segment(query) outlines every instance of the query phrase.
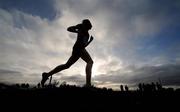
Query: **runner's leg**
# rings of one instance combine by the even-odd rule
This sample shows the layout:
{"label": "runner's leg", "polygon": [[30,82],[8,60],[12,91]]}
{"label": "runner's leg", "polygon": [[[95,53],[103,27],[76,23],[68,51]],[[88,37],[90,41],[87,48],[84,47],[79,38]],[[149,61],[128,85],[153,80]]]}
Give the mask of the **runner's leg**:
{"label": "runner's leg", "polygon": [[51,76],[56,73],[68,68],[76,62],[80,57],[79,52],[73,51],[72,55],[66,63],[58,66],[52,70],[48,73],[44,72],[43,74],[42,72],[42,77],[41,84],[43,87],[45,83],[49,76]]}
{"label": "runner's leg", "polygon": [[50,76],[59,72],[65,69],[67,69],[77,61],[80,57],[77,55],[72,54],[72,55],[66,63],[58,66],[48,73],[49,75]]}
{"label": "runner's leg", "polygon": [[86,68],[86,84],[87,86],[91,86],[91,77],[92,71],[93,61],[89,54],[86,50],[83,50],[82,55],[81,53],[81,58],[87,63]]}

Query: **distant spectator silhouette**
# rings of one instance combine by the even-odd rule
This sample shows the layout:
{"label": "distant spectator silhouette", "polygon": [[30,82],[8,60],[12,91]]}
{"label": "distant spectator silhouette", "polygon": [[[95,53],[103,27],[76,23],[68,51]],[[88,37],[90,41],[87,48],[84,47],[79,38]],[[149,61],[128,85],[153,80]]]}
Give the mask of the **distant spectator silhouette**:
{"label": "distant spectator silhouette", "polygon": [[124,91],[123,85],[120,85],[121,92],[122,91]]}
{"label": "distant spectator silhouette", "polygon": [[157,82],[156,81],[156,85],[153,81],[151,84],[147,83],[148,84],[140,83],[138,85],[138,90],[141,92],[152,92],[159,91],[163,90],[163,88],[161,84]]}
{"label": "distant spectator silhouette", "polygon": [[40,83],[39,84],[38,82],[37,87],[40,88]]}
{"label": "distant spectator silhouette", "polygon": [[125,87],[125,91],[127,91],[128,93],[129,89],[127,85],[126,84]]}
{"label": "distant spectator silhouette", "polygon": [[[67,30],[68,31],[73,33],[77,33],[77,39],[73,47],[72,55],[71,56],[68,61],[64,64],[58,66],[49,72],[47,74],[46,72],[42,73],[42,77],[41,84],[43,87],[45,83],[49,76],[53,76],[52,75],[57,73],[65,69],[68,69],[72,65],[80,58],[84,60],[87,63],[86,68],[86,86],[91,86],[91,71],[93,63],[93,61],[89,54],[85,48],[90,44],[93,39],[92,35],[91,37],[90,37],[88,31],[92,28],[91,22],[87,19],[84,19],[81,24],[76,24],[78,25],[68,27]],[[90,38],[89,40],[89,36]]]}

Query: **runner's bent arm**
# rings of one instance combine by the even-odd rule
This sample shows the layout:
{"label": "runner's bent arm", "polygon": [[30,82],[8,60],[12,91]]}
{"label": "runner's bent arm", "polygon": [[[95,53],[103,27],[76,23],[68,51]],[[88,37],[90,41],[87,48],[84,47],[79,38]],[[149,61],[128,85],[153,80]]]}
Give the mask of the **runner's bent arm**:
{"label": "runner's bent arm", "polygon": [[78,32],[80,28],[80,24],[79,24],[75,26],[71,26],[67,28],[67,31],[75,33],[79,33]]}
{"label": "runner's bent arm", "polygon": [[92,42],[93,38],[93,36],[91,36],[89,41],[88,42],[85,46],[86,47]]}

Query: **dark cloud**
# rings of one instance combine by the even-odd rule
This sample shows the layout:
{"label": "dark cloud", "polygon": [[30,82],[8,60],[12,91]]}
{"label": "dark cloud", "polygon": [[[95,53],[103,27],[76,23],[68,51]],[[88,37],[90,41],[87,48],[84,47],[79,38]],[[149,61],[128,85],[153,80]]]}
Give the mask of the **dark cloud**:
{"label": "dark cloud", "polygon": [[135,84],[143,82],[146,83],[155,82],[159,82],[157,81],[161,80],[163,85],[169,85],[180,86],[180,65],[178,64],[167,64],[169,65],[151,66],[146,66],[138,68],[136,67],[131,67],[125,68],[131,72],[124,72],[124,73],[120,70],[112,72],[111,72],[108,74],[104,74],[94,77],[94,80],[106,82],[117,83],[124,83]]}
{"label": "dark cloud", "polygon": [[54,1],[52,0],[0,0],[0,8],[7,10],[17,10],[30,14],[34,16],[39,16],[43,18],[46,18],[52,20],[56,17],[56,10],[54,8]]}
{"label": "dark cloud", "polygon": [[21,72],[11,70],[1,69],[0,70],[0,74],[16,74]]}
{"label": "dark cloud", "polygon": [[23,75],[21,72],[13,70],[4,69],[0,69],[0,82],[12,82],[10,81],[14,82],[12,83],[20,81],[22,79]]}
{"label": "dark cloud", "polygon": [[180,65],[178,64],[169,64],[167,65],[155,66],[147,67],[143,67],[134,71],[135,76],[134,77],[133,76],[131,81],[136,81],[134,82],[140,81],[151,82],[155,81],[162,80],[162,83],[165,85],[178,85],[179,87],[180,83]]}
{"label": "dark cloud", "polygon": [[[0,0],[0,67],[1,68],[16,69],[17,71],[21,71],[23,73],[15,73],[12,71],[1,70],[2,74],[10,74],[8,75],[1,75],[0,79],[6,78],[6,76],[14,76],[12,79],[7,77],[6,81],[18,81],[18,79],[26,80],[37,83],[41,76],[41,72],[50,70],[57,65],[65,62],[71,54],[71,48],[75,40],[75,35],[66,32],[66,28],[71,25],[78,24],[83,18],[88,18],[92,21],[93,27],[90,33],[96,38],[87,49],[94,60],[94,68],[93,79],[94,83],[102,85],[110,85],[124,83],[132,84],[132,83],[157,81],[160,78],[165,85],[179,85],[179,65],[180,59],[178,34],[180,26],[179,22],[180,16],[180,4],[179,0],[157,0],[159,1],[151,0],[103,0],[99,1],[89,0],[26,0]],[[84,69],[78,69],[85,65],[79,61],[69,72],[63,72],[63,75],[58,76],[60,80],[64,80],[68,82],[73,82],[77,84],[85,84],[85,76],[82,76]],[[17,74],[16,80],[15,79],[15,75],[9,75],[11,74]],[[75,74],[79,74],[80,71],[82,75],[72,75]],[[18,74],[23,74],[22,76]]]}

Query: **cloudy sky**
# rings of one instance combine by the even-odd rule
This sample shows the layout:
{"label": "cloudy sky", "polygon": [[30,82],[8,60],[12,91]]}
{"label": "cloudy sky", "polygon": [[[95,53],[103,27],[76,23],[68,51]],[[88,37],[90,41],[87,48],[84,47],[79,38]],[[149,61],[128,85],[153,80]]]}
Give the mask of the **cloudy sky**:
{"label": "cloudy sky", "polygon": [[[72,34],[66,30],[68,26],[75,25],[79,23],[86,18],[90,19],[93,25],[93,29],[89,33],[94,36],[94,40],[87,48],[94,61],[92,81],[95,86],[102,87],[107,87],[118,88],[120,84],[134,85],[140,82],[155,82],[160,79],[165,86],[180,86],[180,13],[180,0],[0,0],[0,82],[17,83],[26,83],[37,84],[41,79],[41,72],[47,72],[60,64],[65,63],[70,56],[74,42],[76,41],[76,34]],[[61,72],[53,76],[53,79],[61,82],[65,81],[70,84],[74,84],[81,85],[85,84],[85,64],[87,64],[80,59],[69,69]]]}

